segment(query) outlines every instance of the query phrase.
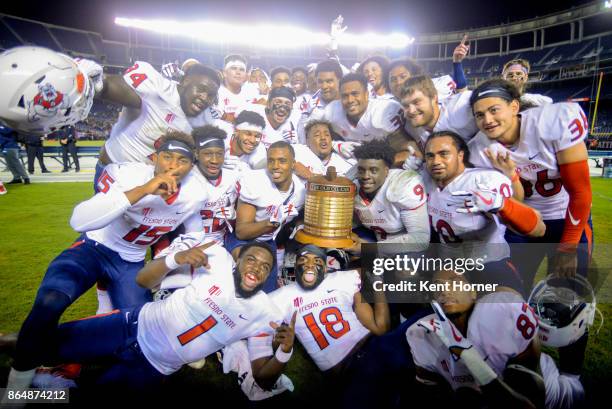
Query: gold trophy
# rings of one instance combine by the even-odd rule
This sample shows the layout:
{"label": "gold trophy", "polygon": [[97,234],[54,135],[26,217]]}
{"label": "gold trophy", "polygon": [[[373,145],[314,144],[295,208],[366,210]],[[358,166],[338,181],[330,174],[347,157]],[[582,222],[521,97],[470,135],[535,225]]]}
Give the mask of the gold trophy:
{"label": "gold trophy", "polygon": [[304,228],[297,233],[295,239],[302,244],[313,244],[325,248],[349,248],[355,244],[351,238],[354,203],[354,199],[356,192],[356,186],[347,178],[337,176],[336,169],[332,166],[328,168],[325,176],[317,175],[309,179],[307,186],[307,191],[305,203],[305,211]]}

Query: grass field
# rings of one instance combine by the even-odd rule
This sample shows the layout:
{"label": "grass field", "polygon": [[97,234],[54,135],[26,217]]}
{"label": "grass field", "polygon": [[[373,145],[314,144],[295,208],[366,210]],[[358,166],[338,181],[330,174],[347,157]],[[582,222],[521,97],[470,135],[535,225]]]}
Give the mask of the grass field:
{"label": "grass field", "polygon": [[[17,331],[30,308],[38,286],[49,262],[72,242],[78,236],[67,223],[75,204],[91,196],[91,183],[44,183],[27,186],[23,185],[10,186],[8,195],[0,196],[0,238],[1,242],[0,263],[0,332],[5,333]],[[593,200],[593,220],[596,242],[594,259],[601,271],[600,277],[599,306],[606,320],[599,334],[590,336],[583,380],[591,397],[605,399],[612,372],[612,306],[609,302],[612,293],[607,275],[612,265],[612,180],[593,178],[592,182],[594,195]],[[197,390],[227,391],[240,402],[240,394],[234,376],[222,376],[214,359],[209,359],[205,368],[197,372],[187,367],[174,377],[173,381],[185,385],[193,385]],[[290,399],[297,401],[315,395],[323,380],[311,361],[298,349],[289,365],[287,372],[297,388]],[[97,304],[94,291],[89,291],[65,313],[63,320],[71,320],[94,314]],[[4,386],[10,361],[6,355],[0,355],[0,384]]]}
{"label": "grass field", "polygon": [[[103,146],[105,142],[104,140],[78,140],[77,142],[77,146]],[[43,143],[44,146],[60,146],[60,145],[59,141],[55,140],[45,140]]]}

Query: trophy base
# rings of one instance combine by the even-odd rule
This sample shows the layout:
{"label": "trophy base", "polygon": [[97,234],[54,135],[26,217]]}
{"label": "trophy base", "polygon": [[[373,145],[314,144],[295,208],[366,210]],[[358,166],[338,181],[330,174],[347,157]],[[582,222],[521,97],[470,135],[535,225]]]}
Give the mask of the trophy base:
{"label": "trophy base", "polygon": [[348,248],[352,247],[355,243],[350,237],[344,238],[326,238],[312,235],[308,233],[303,230],[301,230],[296,233],[295,240],[302,244],[313,244],[325,248],[340,248],[338,249]]}

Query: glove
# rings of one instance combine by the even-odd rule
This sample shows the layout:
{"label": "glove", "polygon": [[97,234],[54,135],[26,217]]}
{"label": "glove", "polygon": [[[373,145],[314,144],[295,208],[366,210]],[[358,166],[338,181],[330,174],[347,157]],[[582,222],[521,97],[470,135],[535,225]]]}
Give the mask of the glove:
{"label": "glove", "polygon": [[99,64],[94,61],[87,59],[76,58],[75,61],[78,67],[84,75],[85,74],[91,80],[94,87],[96,94],[102,91],[104,85],[103,80],[103,67]]}
{"label": "glove", "polygon": [[224,158],[223,168],[233,170],[238,170],[240,167],[240,163],[242,162],[239,157],[232,155],[226,155]]}
{"label": "glove", "polygon": [[462,350],[466,350],[474,347],[470,340],[463,336],[459,330],[454,325],[445,315],[440,305],[436,302],[432,300],[431,305],[438,318],[437,319],[433,318],[428,321],[424,320],[419,321],[417,325],[425,329],[429,332],[433,332],[449,350],[454,360],[456,361],[460,359],[460,354],[457,354],[457,349]]}
{"label": "glove", "polygon": [[163,76],[168,79],[173,80],[179,80],[184,76],[184,72],[179,68],[178,62],[171,62],[173,63],[169,63],[162,65],[161,71]]}
{"label": "glove", "polygon": [[461,196],[465,197],[464,202],[464,206],[456,209],[457,213],[471,213],[482,212],[495,213],[503,206],[504,200],[504,196],[496,190],[491,189],[482,184],[477,184],[478,189],[470,192],[466,191],[459,191],[451,192],[451,196]]}
{"label": "glove", "polygon": [[332,141],[332,146],[334,151],[341,155],[344,159],[349,159],[353,158],[353,151],[355,147],[360,146],[360,143],[354,142]]}
{"label": "glove", "polygon": [[423,159],[420,158],[416,156],[414,148],[410,146],[408,146],[409,155],[402,165],[403,170],[411,170],[419,172],[422,168],[423,164]]}

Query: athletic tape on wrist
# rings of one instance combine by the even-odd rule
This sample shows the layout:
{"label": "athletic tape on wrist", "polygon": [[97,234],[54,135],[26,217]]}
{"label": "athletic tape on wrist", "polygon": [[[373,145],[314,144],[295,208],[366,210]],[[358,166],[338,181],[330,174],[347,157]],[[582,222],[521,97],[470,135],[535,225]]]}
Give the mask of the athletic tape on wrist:
{"label": "athletic tape on wrist", "polygon": [[292,355],[293,350],[292,348],[290,352],[283,352],[281,347],[278,347],[275,353],[275,357],[279,362],[283,363],[287,363]]}
{"label": "athletic tape on wrist", "polygon": [[181,265],[176,262],[175,257],[175,255],[179,252],[175,252],[170,254],[165,257],[165,264],[170,271],[177,269],[177,268]]}
{"label": "athletic tape on wrist", "polygon": [[462,351],[461,355],[461,359],[472,375],[479,386],[487,385],[498,377],[494,370],[485,362],[476,349],[473,347]]}

